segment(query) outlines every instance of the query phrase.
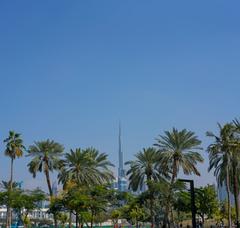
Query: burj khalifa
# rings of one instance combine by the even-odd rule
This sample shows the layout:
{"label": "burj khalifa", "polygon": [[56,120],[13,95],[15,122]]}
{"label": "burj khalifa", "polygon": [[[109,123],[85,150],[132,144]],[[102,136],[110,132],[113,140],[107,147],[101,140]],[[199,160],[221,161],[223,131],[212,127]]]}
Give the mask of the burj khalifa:
{"label": "burj khalifa", "polygon": [[119,161],[118,172],[118,190],[124,192],[122,191],[127,191],[127,183],[126,174],[124,168],[123,153],[122,149],[121,134],[121,125],[119,122],[119,136],[118,141],[119,145],[118,152]]}

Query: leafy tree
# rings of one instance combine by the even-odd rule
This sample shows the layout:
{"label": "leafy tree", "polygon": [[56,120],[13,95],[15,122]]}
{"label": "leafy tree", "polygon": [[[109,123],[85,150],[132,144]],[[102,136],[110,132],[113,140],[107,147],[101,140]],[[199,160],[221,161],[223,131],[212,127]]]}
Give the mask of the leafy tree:
{"label": "leafy tree", "polygon": [[213,217],[219,206],[216,192],[214,186],[211,185],[207,185],[207,186],[196,189],[195,188],[196,200],[196,210],[198,215],[202,218],[202,222],[204,223],[205,219],[205,215],[209,218],[213,218]]}
{"label": "leafy tree", "polygon": [[110,216],[111,219],[114,225],[115,226],[118,222],[119,218],[120,220],[121,215],[121,211],[119,209],[115,209],[111,211]]}
{"label": "leafy tree", "polygon": [[[205,218],[207,215],[207,218],[212,218],[216,216],[216,212],[220,211],[219,210],[219,204],[214,186],[210,185],[206,185],[208,186],[197,188],[195,188],[195,205],[197,214],[201,217],[203,223],[205,222]],[[187,213],[191,212],[191,197],[189,192],[184,190],[185,191],[180,191],[176,193],[176,199],[174,205],[174,206],[178,213],[183,212]]]}
{"label": "leafy tree", "polygon": [[40,203],[44,200],[46,199],[45,193],[42,190],[38,189],[34,189],[36,190],[28,191],[23,191],[19,190],[15,191],[16,194],[11,198],[13,198],[12,203],[12,207],[16,210],[17,210],[21,217],[21,220],[26,228],[30,221],[28,217],[29,213],[33,211],[35,209],[40,208]]}
{"label": "leafy tree", "polygon": [[[25,149],[22,138],[21,139],[21,134],[17,133],[13,131],[9,131],[9,135],[4,141],[4,143],[6,143],[5,155],[9,157],[11,160],[10,178],[9,185],[9,191],[12,191],[13,175],[13,168],[14,160],[22,156]],[[12,221],[11,214],[11,209],[8,204],[7,207],[6,227],[11,227],[11,219]]]}
{"label": "leafy tree", "polygon": [[29,220],[28,216],[30,212],[37,208],[39,208],[39,203],[44,200],[46,199],[44,192],[43,192],[39,189],[34,190],[30,191],[24,191],[18,188],[14,188],[9,192],[8,190],[1,192],[0,193],[0,205],[4,205],[7,204],[16,211],[19,216],[19,218],[23,223],[25,227],[28,224]]}
{"label": "leafy tree", "polygon": [[138,197],[132,197],[125,205],[120,208],[121,213],[124,218],[130,223],[137,226],[137,228],[140,221],[144,221],[147,215],[146,214],[146,208],[143,207],[139,201]]}
{"label": "leafy tree", "polygon": [[101,186],[96,186],[92,188],[88,192],[89,202],[88,200],[87,207],[89,208],[90,214],[90,220],[91,228],[93,227],[93,223],[96,221],[96,217],[101,214],[101,213],[106,211],[106,208],[108,204],[108,200],[106,199],[107,191],[108,191],[105,187]]}
{"label": "leafy tree", "polygon": [[61,212],[57,214],[57,219],[60,223],[63,228],[64,228],[66,224],[69,220],[69,218],[67,214],[63,212]]}

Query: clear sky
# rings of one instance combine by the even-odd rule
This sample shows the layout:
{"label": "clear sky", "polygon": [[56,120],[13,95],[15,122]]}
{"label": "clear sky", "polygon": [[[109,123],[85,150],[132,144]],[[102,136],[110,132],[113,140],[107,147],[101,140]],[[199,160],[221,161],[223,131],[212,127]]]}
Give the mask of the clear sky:
{"label": "clear sky", "polygon": [[[35,140],[53,139],[65,145],[66,151],[70,148],[93,146],[104,152],[108,153],[111,161],[117,164],[118,136],[118,121],[122,122],[124,160],[132,159],[134,154],[143,148],[153,145],[156,136],[173,127],[186,128],[195,132],[203,142],[204,149],[210,141],[204,136],[207,130],[215,131],[217,122],[223,123],[240,116],[240,26],[239,1],[208,0],[196,1],[189,0],[163,1],[121,0],[123,1],[106,0],[36,1],[14,0],[12,1],[0,1],[0,120],[0,179],[9,179],[9,159],[3,156],[4,147],[2,141],[11,129],[22,133],[26,146],[30,145]],[[33,181],[26,167],[28,158],[15,161],[15,179],[24,181],[25,187],[45,186],[45,180],[42,174]],[[206,159],[205,164],[200,166],[202,177],[196,178],[198,186],[215,181],[212,175],[207,173],[208,160],[205,150],[203,155]]]}

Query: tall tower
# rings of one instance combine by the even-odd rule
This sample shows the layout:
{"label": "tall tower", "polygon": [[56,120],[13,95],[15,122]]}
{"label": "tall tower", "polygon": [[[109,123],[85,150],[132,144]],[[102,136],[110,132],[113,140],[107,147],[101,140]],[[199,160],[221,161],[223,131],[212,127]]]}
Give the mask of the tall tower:
{"label": "tall tower", "polygon": [[119,145],[118,152],[119,163],[118,170],[118,176],[120,177],[124,177],[125,175],[123,167],[123,155],[121,141],[121,125],[119,122],[119,136],[118,141]]}
{"label": "tall tower", "polygon": [[126,191],[127,189],[127,184],[125,172],[124,167],[122,146],[121,137],[121,125],[119,122],[119,134],[118,141],[119,145],[118,152],[119,161],[118,174],[118,190],[121,191]]}

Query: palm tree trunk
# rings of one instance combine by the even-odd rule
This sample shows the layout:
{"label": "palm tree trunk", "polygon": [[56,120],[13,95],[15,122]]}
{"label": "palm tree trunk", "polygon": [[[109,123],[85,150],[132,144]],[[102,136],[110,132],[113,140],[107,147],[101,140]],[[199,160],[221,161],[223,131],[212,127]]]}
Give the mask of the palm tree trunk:
{"label": "palm tree trunk", "polygon": [[148,175],[147,178],[147,184],[150,194],[150,209],[151,223],[151,227],[153,228],[155,224],[154,213],[153,209],[154,205],[154,194],[152,188],[151,178],[152,180],[151,175]]}
{"label": "palm tree trunk", "polygon": [[235,206],[236,216],[236,222],[237,228],[239,228],[239,197],[238,178],[236,171],[236,167],[234,165],[233,170],[233,175],[234,181],[233,179],[234,195]]}
{"label": "palm tree trunk", "polygon": [[232,227],[231,214],[231,208],[230,193],[230,187],[229,172],[229,167],[227,167],[226,172],[226,187],[227,193],[228,209],[228,227],[230,228]]}
{"label": "palm tree trunk", "polygon": [[[7,209],[6,225],[7,228],[11,227],[12,219],[12,215],[11,208],[9,204],[11,202],[8,202]],[[9,191],[8,189],[9,193],[9,198],[11,195],[12,190],[13,178],[13,165],[14,159],[12,158],[11,157],[10,173],[10,174]],[[10,198],[9,201],[11,200]]]}
{"label": "palm tree trunk", "polygon": [[173,217],[172,215],[170,221],[169,218],[169,214],[171,207],[171,197],[173,193],[172,194],[173,186],[173,185],[177,176],[177,160],[175,160],[173,161],[173,165],[172,176],[170,186],[168,198],[166,210],[166,215],[165,215],[167,220],[169,221],[169,225],[170,227],[173,226],[174,220],[173,222]]}
{"label": "palm tree trunk", "polygon": [[53,195],[52,188],[50,178],[49,172],[47,167],[45,170],[45,174],[47,183],[50,196],[51,199]]}
{"label": "palm tree trunk", "polygon": [[153,207],[154,201],[153,194],[151,194],[150,198],[151,196],[150,201],[150,207],[151,221],[151,227],[153,228],[155,224],[154,214],[153,211]]}
{"label": "palm tree trunk", "polygon": [[[46,179],[49,191],[50,196],[50,200],[52,199],[53,195],[51,183],[50,178],[49,171],[47,163],[47,160],[46,162],[44,171],[45,173]],[[57,218],[56,213],[53,213],[54,223],[54,227],[57,228]]]}

